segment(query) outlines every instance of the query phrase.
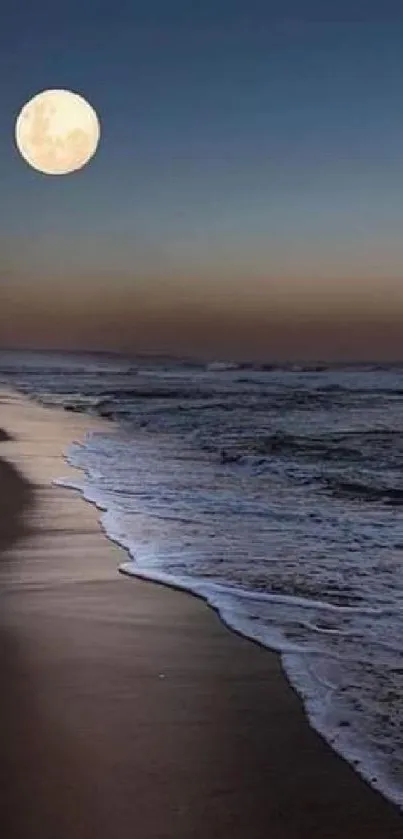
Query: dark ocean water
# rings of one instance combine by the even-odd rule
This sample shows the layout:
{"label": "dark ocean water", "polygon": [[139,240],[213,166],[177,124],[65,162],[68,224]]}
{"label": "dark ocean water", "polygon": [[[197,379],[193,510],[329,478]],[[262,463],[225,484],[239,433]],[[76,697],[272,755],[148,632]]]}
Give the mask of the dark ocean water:
{"label": "dark ocean water", "polygon": [[245,365],[207,365],[164,360],[131,359],[113,356],[0,353],[0,383],[11,385],[43,403],[106,417],[105,431],[92,433],[69,448],[67,460],[84,471],[78,490],[103,510],[102,522],[106,533],[130,552],[120,570],[174,584],[201,594],[219,611],[225,623],[281,653],[284,670],[302,698],[312,725],[377,788],[403,808],[403,369],[398,366],[337,369],[266,369]]}

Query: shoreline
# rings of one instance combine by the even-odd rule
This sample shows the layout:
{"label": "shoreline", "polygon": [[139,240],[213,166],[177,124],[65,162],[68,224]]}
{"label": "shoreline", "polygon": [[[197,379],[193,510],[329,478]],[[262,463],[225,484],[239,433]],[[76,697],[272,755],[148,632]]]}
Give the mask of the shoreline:
{"label": "shoreline", "polygon": [[[199,596],[117,573],[127,553],[106,537],[99,524],[99,510],[75,492],[51,484],[52,479],[77,473],[62,460],[65,449],[75,436],[106,423],[83,416],[42,407],[15,394],[2,394],[2,421],[11,438],[0,444],[0,454],[32,483],[32,495],[14,531],[14,542],[5,545],[0,571],[4,606],[1,616],[1,636],[7,640],[2,660],[5,687],[0,696],[0,719],[4,728],[3,773],[7,839],[32,836],[86,839],[94,836],[128,838],[137,830],[142,839],[204,837],[311,839],[365,834],[368,839],[402,835],[403,814],[369,786],[310,727],[297,694],[287,682],[277,654],[231,630]],[[5,469],[0,477],[10,499],[10,472]]]}

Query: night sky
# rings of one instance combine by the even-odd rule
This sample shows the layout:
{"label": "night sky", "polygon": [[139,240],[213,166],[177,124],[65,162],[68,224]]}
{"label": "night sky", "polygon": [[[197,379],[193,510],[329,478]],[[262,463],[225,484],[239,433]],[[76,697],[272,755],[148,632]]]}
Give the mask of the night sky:
{"label": "night sky", "polygon": [[[399,2],[275,2],[204,0],[199,4],[174,0],[120,2],[71,0],[66,4],[5,2],[0,36],[0,346],[119,349],[230,358],[403,359],[403,4]],[[24,102],[46,87],[67,88],[82,94],[98,111],[103,133],[97,154],[87,168],[66,177],[43,176],[26,165],[14,146],[14,122]]]}

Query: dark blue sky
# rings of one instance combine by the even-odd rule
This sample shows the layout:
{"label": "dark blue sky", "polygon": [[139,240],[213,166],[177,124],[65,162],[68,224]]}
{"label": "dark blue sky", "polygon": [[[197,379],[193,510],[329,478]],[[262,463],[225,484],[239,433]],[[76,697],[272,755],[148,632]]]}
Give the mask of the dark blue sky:
{"label": "dark blue sky", "polygon": [[[333,312],[335,328],[349,315],[360,321],[363,353],[369,347],[365,324],[380,318],[384,325],[402,314],[403,216],[403,12],[402,3],[340,2],[204,2],[198,6],[185,2],[72,2],[55,6],[41,2],[5,3],[0,36],[0,181],[0,292],[3,296],[0,342],[66,342],[126,345],[159,344],[193,347],[213,353],[216,348],[240,354],[264,350],[268,323],[274,336],[286,322],[294,324],[290,353],[311,345],[316,354],[341,351],[333,338],[327,351],[322,338],[303,338],[312,320],[312,336],[321,334],[318,325]],[[95,107],[101,119],[102,137],[97,155],[86,169],[67,177],[46,177],[28,168],[15,149],[13,133],[16,116],[27,99],[47,87],[65,87],[83,94]],[[244,337],[239,338],[242,317],[245,321]]]}

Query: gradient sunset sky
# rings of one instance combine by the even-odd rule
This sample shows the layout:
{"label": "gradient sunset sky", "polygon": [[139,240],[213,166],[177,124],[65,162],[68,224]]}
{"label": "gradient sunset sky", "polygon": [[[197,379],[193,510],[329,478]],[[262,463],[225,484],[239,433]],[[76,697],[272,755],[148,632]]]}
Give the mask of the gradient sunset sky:
{"label": "gradient sunset sky", "polygon": [[[0,48],[0,346],[90,348],[179,353],[216,358],[403,359],[403,3],[342,0],[336,3],[205,0],[199,4],[174,0],[71,2],[53,4],[16,1],[2,12]],[[14,145],[14,122],[24,102],[49,86],[72,89],[86,97],[101,116],[102,136],[97,155],[83,171],[55,178],[34,172],[21,158]]]}

